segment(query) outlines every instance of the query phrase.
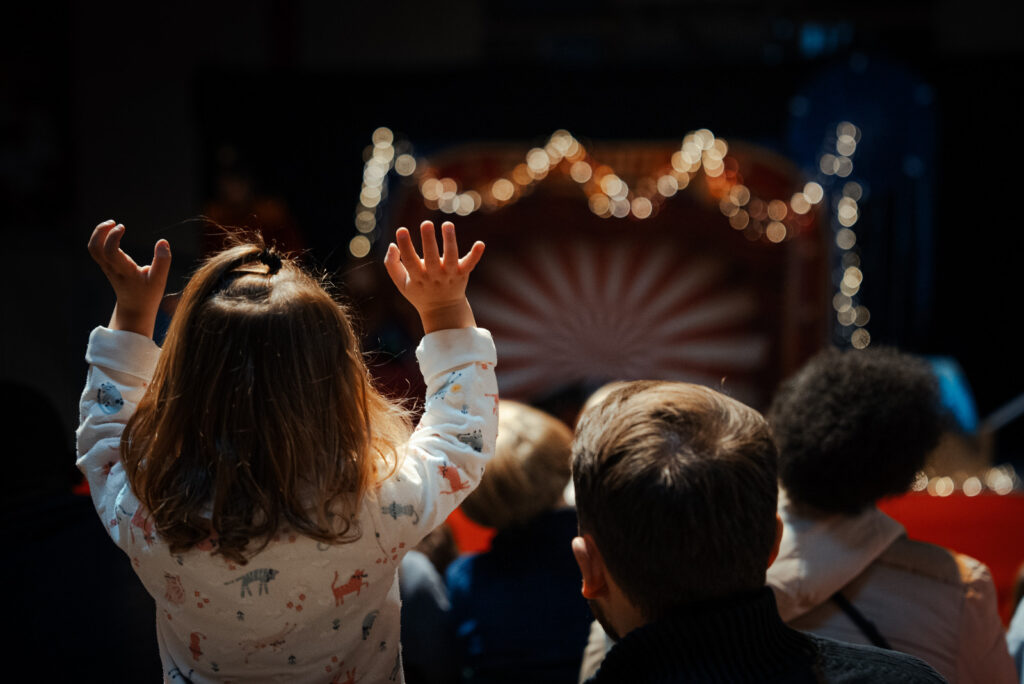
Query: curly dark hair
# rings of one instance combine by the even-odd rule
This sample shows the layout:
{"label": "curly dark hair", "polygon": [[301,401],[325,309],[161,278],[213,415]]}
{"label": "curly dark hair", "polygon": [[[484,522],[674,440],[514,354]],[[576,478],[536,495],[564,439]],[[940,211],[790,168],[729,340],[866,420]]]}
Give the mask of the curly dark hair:
{"label": "curly dark hair", "polygon": [[767,415],[779,448],[779,478],[793,503],[824,513],[857,514],[884,497],[905,492],[939,440],[944,425],[937,380],[927,362],[890,348],[873,348],[869,350],[824,350],[809,361],[795,376],[781,384]]}

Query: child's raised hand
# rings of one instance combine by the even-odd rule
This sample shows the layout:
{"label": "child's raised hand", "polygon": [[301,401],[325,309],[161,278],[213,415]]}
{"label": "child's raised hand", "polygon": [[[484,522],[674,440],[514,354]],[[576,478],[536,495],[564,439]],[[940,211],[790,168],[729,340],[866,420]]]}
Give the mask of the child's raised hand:
{"label": "child's raised hand", "polygon": [[152,338],[157,314],[165,289],[171,258],[169,243],[162,239],[156,242],[152,264],[139,267],[133,259],[120,249],[120,242],[125,230],[124,226],[109,220],[97,225],[92,234],[88,244],[89,253],[103,271],[115,292],[117,301],[110,325],[111,329],[131,331]]}
{"label": "child's raised hand", "polygon": [[439,253],[433,223],[425,220],[420,227],[424,254],[422,260],[417,253],[408,230],[403,227],[396,232],[396,243],[390,244],[385,259],[385,267],[399,291],[418,311],[426,333],[449,328],[474,327],[475,321],[465,293],[469,275],[479,261],[484,251],[484,243],[477,241],[466,256],[460,259],[454,225],[450,222],[442,223],[443,256]]}

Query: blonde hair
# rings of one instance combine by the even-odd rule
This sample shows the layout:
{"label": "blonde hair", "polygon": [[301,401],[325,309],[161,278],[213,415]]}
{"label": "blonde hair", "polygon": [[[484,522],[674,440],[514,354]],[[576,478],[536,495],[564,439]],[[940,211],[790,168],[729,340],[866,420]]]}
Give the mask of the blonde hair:
{"label": "blonde hair", "polygon": [[243,565],[283,526],[325,543],[346,543],[361,536],[354,518],[366,489],[398,468],[398,446],[406,440],[411,427],[406,409],[382,396],[374,388],[346,310],[292,260],[266,249],[258,234],[249,242],[238,244],[208,258],[191,278],[180,300],[152,380],[122,436],[121,451],[130,486],[152,516],[157,532],[175,554],[209,539],[217,542],[216,552]]}
{"label": "blonde hair", "polygon": [[479,487],[462,503],[462,510],[472,520],[482,525],[502,529],[526,523],[558,503],[571,475],[571,448],[572,432],[565,424],[547,413],[515,401],[499,400],[499,423],[495,457],[488,463]]}

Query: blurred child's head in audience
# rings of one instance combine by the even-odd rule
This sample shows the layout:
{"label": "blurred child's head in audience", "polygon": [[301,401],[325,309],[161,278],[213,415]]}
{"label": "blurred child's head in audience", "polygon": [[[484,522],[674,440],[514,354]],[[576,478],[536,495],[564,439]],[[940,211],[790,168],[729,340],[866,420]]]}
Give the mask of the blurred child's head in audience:
{"label": "blurred child's head in audience", "polygon": [[763,588],[766,570],[777,547],[779,525],[776,514],[776,450],[766,423],[756,410],[706,387],[683,383],[640,381],[623,383],[581,415],[573,447],[573,476],[581,536],[572,542],[584,579],[584,595],[592,600],[592,609],[612,636],[625,633],[609,612],[616,610],[613,594],[620,590],[645,621],[652,621],[679,606]]}
{"label": "blurred child's head in audience", "polygon": [[542,411],[516,401],[500,400],[498,435],[495,456],[488,464],[480,485],[462,504],[462,510],[473,521],[485,526],[501,529],[523,524],[558,505],[570,476],[571,431],[564,423]]}
{"label": "blurred child's head in audience", "polygon": [[937,381],[928,363],[892,349],[845,350],[828,349],[814,357],[793,377],[782,384],[767,414],[778,445],[780,480],[790,499],[810,513],[854,515],[876,503],[880,498],[905,492],[939,439],[944,424]]}

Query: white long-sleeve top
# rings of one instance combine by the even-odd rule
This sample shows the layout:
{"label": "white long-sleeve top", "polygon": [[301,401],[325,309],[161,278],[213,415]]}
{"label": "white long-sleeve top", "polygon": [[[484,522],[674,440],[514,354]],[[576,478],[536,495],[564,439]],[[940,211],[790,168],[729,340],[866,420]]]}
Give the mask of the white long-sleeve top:
{"label": "white long-sleeve top", "polygon": [[295,681],[310,682],[402,682],[397,570],[403,555],[446,518],[479,481],[486,462],[493,454],[497,431],[497,393],[494,346],[488,331],[474,328],[437,331],[425,336],[415,352],[428,389],[424,414],[410,439],[399,471],[365,496],[358,514],[359,540],[332,546],[283,530],[244,567],[211,553],[211,542],[179,554],[170,554],[129,486],[119,453],[121,434],[150,381],[161,350],[148,337],[99,327],[91,333],[86,358],[91,367],[80,404],[77,463],[89,482],[94,505],[114,542],[123,550],[157,605],[157,632],[165,682]]}

